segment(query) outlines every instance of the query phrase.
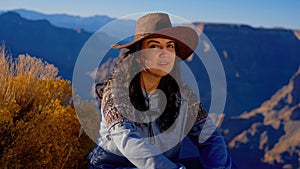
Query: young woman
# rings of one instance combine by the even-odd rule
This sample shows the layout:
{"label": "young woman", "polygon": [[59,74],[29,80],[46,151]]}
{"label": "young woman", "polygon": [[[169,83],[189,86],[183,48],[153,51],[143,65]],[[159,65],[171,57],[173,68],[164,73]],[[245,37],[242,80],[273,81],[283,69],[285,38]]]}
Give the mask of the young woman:
{"label": "young woman", "polygon": [[[172,28],[170,20],[168,15],[163,13],[150,13],[140,18],[137,23],[136,30],[133,42],[122,45],[113,45],[113,48],[125,50],[119,57],[119,60],[113,72],[106,82],[99,84],[102,88],[97,94],[101,100],[101,115],[100,136],[98,140],[97,145],[90,154],[88,158],[90,168],[143,168],[148,169],[155,168],[168,169],[185,168],[185,166],[191,166],[195,167],[198,161],[198,168],[231,168],[231,160],[228,154],[224,140],[201,105],[199,100],[193,91],[186,86],[180,79],[180,75],[179,62],[190,56],[197,45],[198,41],[198,37],[195,31],[191,28],[182,26]],[[182,143],[186,139],[191,141],[197,147],[199,155],[196,159],[184,160],[181,155]]]}

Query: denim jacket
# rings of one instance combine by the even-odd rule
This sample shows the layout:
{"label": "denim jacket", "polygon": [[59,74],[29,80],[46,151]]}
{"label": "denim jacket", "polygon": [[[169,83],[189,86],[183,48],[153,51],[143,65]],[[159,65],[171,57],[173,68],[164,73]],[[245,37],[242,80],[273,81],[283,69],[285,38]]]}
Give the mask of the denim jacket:
{"label": "denim jacket", "polygon": [[[227,152],[226,145],[220,133],[200,104],[200,102],[195,102],[195,98],[191,98],[191,95],[183,90],[181,94],[182,98],[182,102],[180,108],[180,113],[170,130],[160,133],[155,123],[151,123],[152,125],[151,132],[147,126],[138,126],[132,121],[130,116],[124,118],[123,112],[135,111],[128,107],[129,104],[120,99],[112,92],[112,88],[108,87],[103,98],[101,109],[101,113],[100,136],[97,141],[98,146],[110,154],[115,157],[124,157],[129,160],[132,164],[138,168],[152,169],[164,169],[181,168],[171,160],[179,157],[178,156],[181,143],[184,138],[189,138],[197,148],[200,155],[199,159],[203,168],[214,168],[218,169],[225,168],[231,168],[231,160]],[[91,164],[96,165],[98,158],[90,154],[89,160]]]}

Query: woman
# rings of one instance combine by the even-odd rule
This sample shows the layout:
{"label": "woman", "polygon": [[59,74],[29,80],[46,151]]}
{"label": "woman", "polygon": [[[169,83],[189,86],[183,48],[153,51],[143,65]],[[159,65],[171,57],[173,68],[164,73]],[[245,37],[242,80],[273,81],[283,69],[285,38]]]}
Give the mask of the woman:
{"label": "woman", "polygon": [[200,157],[195,161],[202,165],[196,168],[231,168],[231,161],[226,149],[224,141],[222,137],[202,107],[197,97],[180,79],[179,62],[190,56],[197,45],[198,41],[198,37],[195,31],[187,26],[172,27],[170,20],[168,15],[163,13],[150,13],[140,18],[137,23],[136,30],[133,42],[123,45],[115,44],[112,48],[122,49],[126,49],[121,55],[115,68],[109,79],[103,83],[98,85],[102,87],[98,95],[101,100],[101,118],[100,135],[97,145],[88,157],[91,168],[160,168],[167,169],[184,168],[190,164],[191,160],[184,160],[180,157],[183,139],[188,139],[197,147]]}

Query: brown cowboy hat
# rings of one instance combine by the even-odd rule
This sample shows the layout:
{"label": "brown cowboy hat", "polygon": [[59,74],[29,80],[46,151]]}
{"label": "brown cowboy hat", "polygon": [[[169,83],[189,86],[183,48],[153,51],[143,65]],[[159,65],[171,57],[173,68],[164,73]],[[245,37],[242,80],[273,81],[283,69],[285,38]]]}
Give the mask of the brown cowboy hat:
{"label": "brown cowboy hat", "polygon": [[190,56],[192,54],[198,43],[198,36],[195,30],[191,28],[186,26],[182,26],[172,27],[172,25],[168,14],[162,13],[150,13],[145,15],[138,19],[135,32],[134,39],[132,42],[125,44],[115,44],[111,47],[117,49],[126,48],[130,49],[138,43],[145,39],[150,38],[166,38],[171,39],[176,41],[179,49],[179,54],[178,52],[179,57],[183,60]]}

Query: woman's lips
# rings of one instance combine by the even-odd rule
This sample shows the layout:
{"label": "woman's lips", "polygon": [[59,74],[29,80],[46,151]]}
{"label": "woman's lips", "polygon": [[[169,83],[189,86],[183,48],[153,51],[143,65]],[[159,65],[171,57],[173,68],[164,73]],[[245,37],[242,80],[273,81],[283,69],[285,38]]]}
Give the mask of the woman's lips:
{"label": "woman's lips", "polygon": [[168,62],[159,62],[158,65],[162,66],[166,66],[170,63]]}
{"label": "woman's lips", "polygon": [[160,59],[162,60],[158,60],[157,64],[160,66],[166,66],[170,64],[170,60],[166,59]]}

